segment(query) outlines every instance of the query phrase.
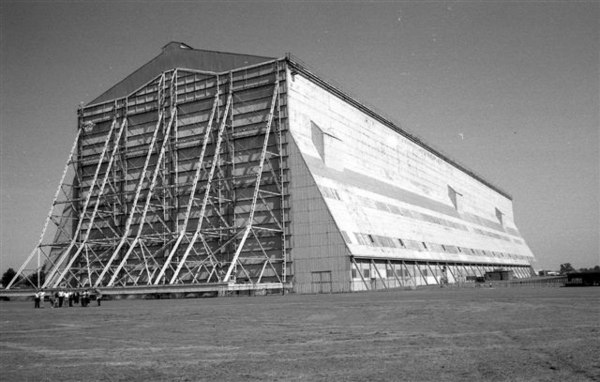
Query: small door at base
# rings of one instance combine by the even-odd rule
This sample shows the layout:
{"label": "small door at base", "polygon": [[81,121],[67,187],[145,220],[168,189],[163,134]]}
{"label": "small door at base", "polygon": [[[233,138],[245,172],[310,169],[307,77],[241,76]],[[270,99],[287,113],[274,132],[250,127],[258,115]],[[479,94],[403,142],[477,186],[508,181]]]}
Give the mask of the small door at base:
{"label": "small door at base", "polygon": [[332,284],[331,271],[320,271],[311,273],[312,277],[312,293],[332,293]]}

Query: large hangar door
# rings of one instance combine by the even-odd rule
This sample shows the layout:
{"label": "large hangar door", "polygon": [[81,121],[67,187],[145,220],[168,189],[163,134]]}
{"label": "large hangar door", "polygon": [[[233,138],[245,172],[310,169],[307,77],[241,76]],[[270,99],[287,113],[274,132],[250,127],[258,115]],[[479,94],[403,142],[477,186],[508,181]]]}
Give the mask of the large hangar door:
{"label": "large hangar door", "polygon": [[332,293],[332,284],[331,271],[319,271],[317,272],[311,272],[312,278],[312,293]]}

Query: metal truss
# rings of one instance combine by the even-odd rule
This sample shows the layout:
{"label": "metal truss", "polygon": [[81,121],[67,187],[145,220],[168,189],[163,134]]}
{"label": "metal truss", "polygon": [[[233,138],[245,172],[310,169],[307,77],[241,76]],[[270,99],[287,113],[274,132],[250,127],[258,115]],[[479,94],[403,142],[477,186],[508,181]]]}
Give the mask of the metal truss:
{"label": "metal truss", "polygon": [[[193,273],[192,268],[197,264],[187,264],[186,262],[195,245],[199,238],[206,253],[206,258],[213,268],[209,269],[206,265],[206,259],[198,265],[198,271],[204,267],[209,273],[208,281],[214,274],[214,265],[218,262],[202,234],[202,227],[205,219],[207,208],[216,170],[220,159],[222,141],[228,114],[231,109],[232,98],[231,91],[227,98],[227,102],[222,120],[219,127],[216,142],[215,152],[211,164],[202,201],[199,218],[196,229],[183,254],[182,258],[179,262],[170,280],[170,284],[175,284],[178,280],[179,275],[184,265],[189,273]],[[189,220],[189,215],[186,215],[185,219]],[[170,266],[170,262],[163,267]],[[191,202],[194,197],[190,197]]]}
{"label": "metal truss", "polygon": [[[44,243],[48,236],[54,235],[53,241],[57,242],[62,234],[70,238],[70,233],[65,231],[64,223],[69,221],[71,213],[72,203],[69,202],[72,183],[66,183],[67,178],[69,182],[75,181],[75,163],[74,158],[81,134],[82,130],[78,129],[58,186],[53,199],[48,213],[46,217],[38,243],[6,287],[6,289],[10,289],[15,284],[27,287],[33,287],[40,288],[42,283],[42,278],[41,274],[47,262],[52,266],[54,262],[51,256],[52,247],[48,247]],[[36,260],[35,267],[32,269],[32,260]],[[49,229],[52,222],[54,230]],[[36,275],[35,279],[31,277]]]}
{"label": "metal truss", "polygon": [[[287,190],[285,150],[280,79],[286,71],[280,61],[274,61],[255,68],[218,74],[179,69],[164,72],[125,98],[98,105],[87,106],[80,111],[79,129],[39,241],[9,286],[24,285],[49,288],[80,287],[122,288],[197,285],[228,285],[229,290],[254,289],[275,285],[281,288],[289,280],[286,261]],[[54,222],[53,238],[48,228]]]}
{"label": "metal truss", "polygon": [[[179,246],[186,238],[189,247],[189,244],[196,241],[198,234],[197,235],[198,229],[194,232],[194,236],[189,241],[187,230],[191,212],[196,200],[196,192],[198,184],[203,168],[204,160],[209,139],[219,100],[218,95],[216,93],[207,127],[202,139],[202,146],[200,154],[197,159],[195,174],[193,179],[183,222],[180,232],[165,261],[154,281],[154,285],[158,285],[169,268],[177,274],[180,273],[172,268],[171,260],[179,248]],[[205,205],[203,200],[203,206],[200,210],[205,210]],[[202,212],[199,216],[203,216]]]}
{"label": "metal truss", "polygon": [[[97,215],[110,173],[110,171],[114,163],[115,157],[119,142],[126,125],[127,120],[123,118],[113,144],[113,148],[110,154],[104,175],[98,191],[96,197],[94,208],[89,219],[85,233],[82,242],[77,242],[77,238],[86,214],[89,203],[95,188],[99,170],[102,166],[104,157],[110,138],[107,140],[101,156],[89,191],[78,223],[77,228],[70,245],[64,252],[58,262],[56,262],[54,270],[58,270],[60,266],[65,259],[69,255],[72,248],[77,245],[78,247],[75,253],[71,255],[67,265],[64,268],[58,277],[54,280],[54,272],[50,272],[44,286],[50,285],[56,289],[67,273],[71,273],[71,275],[75,276],[71,267],[81,254],[86,248],[95,219]],[[118,118],[115,114],[115,118],[111,127],[111,135]]]}

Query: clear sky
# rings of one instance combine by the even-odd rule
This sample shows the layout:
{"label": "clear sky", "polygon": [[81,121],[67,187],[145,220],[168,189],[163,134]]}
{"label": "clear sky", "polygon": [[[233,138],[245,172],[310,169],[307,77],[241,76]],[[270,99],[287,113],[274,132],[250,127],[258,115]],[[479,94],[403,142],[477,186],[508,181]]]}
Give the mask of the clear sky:
{"label": "clear sky", "polygon": [[290,51],[327,78],[335,81],[350,93],[372,105],[415,134],[513,195],[516,223],[537,258],[534,268],[555,269],[567,261],[577,268],[600,264],[600,202],[599,107],[600,1],[506,1],[502,2],[454,1],[255,2],[147,1],[96,2],[78,1],[0,1],[0,7],[0,273],[9,267],[18,268],[37,242],[75,134],[77,105],[90,101],[161,52],[161,47],[170,41],[182,41],[195,48],[280,57]]}

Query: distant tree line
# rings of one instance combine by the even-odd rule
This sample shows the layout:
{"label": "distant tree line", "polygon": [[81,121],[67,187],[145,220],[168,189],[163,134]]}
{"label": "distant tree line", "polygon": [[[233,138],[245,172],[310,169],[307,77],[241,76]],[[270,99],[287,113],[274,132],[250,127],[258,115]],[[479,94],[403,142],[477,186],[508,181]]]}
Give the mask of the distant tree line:
{"label": "distant tree line", "polygon": [[560,265],[560,274],[564,275],[565,274],[577,271],[572,267],[573,266],[569,263],[565,263]]}
{"label": "distant tree line", "polygon": [[[37,287],[38,283],[38,272],[29,275],[25,277],[20,276],[15,280],[15,284],[21,282],[22,287],[29,288],[33,288]],[[2,275],[0,282],[5,289],[16,275],[16,271],[12,268],[8,268]],[[45,280],[45,273],[40,271],[40,283],[43,284]]]}
{"label": "distant tree line", "polygon": [[600,265],[597,265],[592,268],[580,268],[579,271],[582,272],[600,272]]}
{"label": "distant tree line", "polygon": [[593,267],[589,268],[579,268],[579,270],[574,269],[570,263],[565,263],[560,265],[560,274],[565,274],[579,271],[580,272],[599,272],[600,270],[600,265],[597,265]]}
{"label": "distant tree line", "polygon": [[8,268],[4,273],[1,278],[0,281],[1,282],[3,287],[6,287],[14,277],[16,275],[16,271],[12,268]]}

